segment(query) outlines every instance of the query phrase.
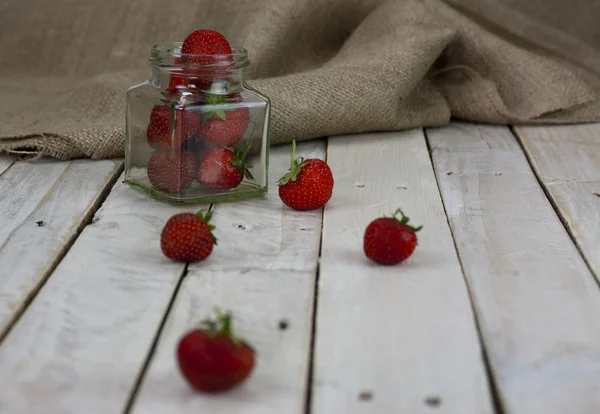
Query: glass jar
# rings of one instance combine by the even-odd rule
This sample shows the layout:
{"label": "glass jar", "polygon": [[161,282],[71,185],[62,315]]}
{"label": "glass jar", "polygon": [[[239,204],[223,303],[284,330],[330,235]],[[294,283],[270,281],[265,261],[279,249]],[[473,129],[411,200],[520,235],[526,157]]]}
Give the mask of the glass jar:
{"label": "glass jar", "polygon": [[152,78],[128,89],[126,107],[125,180],[129,185],[158,199],[177,204],[190,204],[226,201],[266,195],[268,187],[268,174],[270,102],[267,97],[247,86],[244,81],[244,70],[249,64],[245,48],[233,48],[230,55],[181,55],[181,42],[154,45],[151,52]]}

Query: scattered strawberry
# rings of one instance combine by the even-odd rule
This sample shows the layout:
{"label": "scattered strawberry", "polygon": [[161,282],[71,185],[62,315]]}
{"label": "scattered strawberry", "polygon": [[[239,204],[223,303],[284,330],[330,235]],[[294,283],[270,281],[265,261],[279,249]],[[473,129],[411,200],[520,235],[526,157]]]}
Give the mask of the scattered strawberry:
{"label": "scattered strawberry", "polygon": [[[201,118],[197,113],[180,109],[172,109],[168,106],[163,106],[155,105],[152,110],[150,116],[150,122],[147,128],[147,137],[149,145],[155,149],[162,150],[174,148],[178,148],[186,141],[198,132],[201,125]],[[172,126],[174,130],[172,142],[171,135]]]}
{"label": "scattered strawberry", "polygon": [[305,160],[301,157],[295,158],[295,151],[296,145],[294,140],[292,144],[291,165],[288,173],[283,176],[278,182],[279,188],[279,196],[283,203],[292,208],[298,210],[311,210],[319,208],[323,206],[328,202],[332,195],[334,181],[332,173],[326,162],[320,159],[313,158]]}
{"label": "scattered strawberry", "polygon": [[152,154],[147,166],[147,173],[151,184],[158,189],[174,194],[179,193],[190,186],[195,176],[195,159],[192,153],[185,151],[157,151]]}
{"label": "scattered strawberry", "polygon": [[201,211],[195,214],[191,213],[180,213],[173,216],[167,221],[161,232],[161,249],[164,255],[173,260],[189,262],[201,261],[207,258],[211,253],[217,241],[212,232],[215,228],[213,225],[208,224],[212,216],[212,212],[207,212],[204,216]]}
{"label": "scattered strawberry", "polygon": [[249,144],[245,150],[222,147],[211,150],[204,158],[197,171],[197,177],[200,182],[209,188],[218,189],[229,189],[238,186],[242,181],[244,176],[249,179],[253,179],[252,175],[248,169],[245,158],[250,147]]}
{"label": "scattered strawberry", "polygon": [[178,365],[181,373],[191,387],[197,391],[211,393],[225,391],[237,386],[249,377],[255,366],[255,352],[249,344],[233,335],[232,328],[231,313],[222,314],[217,312],[217,321],[208,320],[203,323],[204,327],[191,330],[184,334],[179,341],[176,353]]}
{"label": "scattered strawberry", "polygon": [[[365,255],[370,259],[380,264],[387,265],[391,265],[399,263],[405,260],[412,254],[416,247],[417,243],[417,233],[423,226],[413,227],[408,224],[409,220],[399,208],[391,217],[381,217],[372,221],[367,227],[364,234],[363,247]],[[399,212],[402,216],[399,221],[396,217]]]}
{"label": "scattered strawberry", "polygon": [[220,110],[210,113],[208,118],[204,122],[199,132],[200,137],[217,145],[226,146],[232,146],[241,140],[248,126],[250,118],[250,110],[246,107],[240,107],[232,110]]}

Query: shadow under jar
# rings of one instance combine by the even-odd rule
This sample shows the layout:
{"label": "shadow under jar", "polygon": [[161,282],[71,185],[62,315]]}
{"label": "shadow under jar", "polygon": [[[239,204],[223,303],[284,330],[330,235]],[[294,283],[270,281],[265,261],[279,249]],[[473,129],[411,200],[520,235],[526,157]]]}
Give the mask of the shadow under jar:
{"label": "shadow under jar", "polygon": [[268,98],[244,83],[244,70],[249,64],[245,48],[232,48],[232,53],[225,55],[186,55],[180,53],[182,42],[155,45],[151,52],[152,79],[127,89],[126,116],[125,183],[160,200],[178,204],[192,204],[218,202],[264,196],[268,188],[268,171],[270,103]]}

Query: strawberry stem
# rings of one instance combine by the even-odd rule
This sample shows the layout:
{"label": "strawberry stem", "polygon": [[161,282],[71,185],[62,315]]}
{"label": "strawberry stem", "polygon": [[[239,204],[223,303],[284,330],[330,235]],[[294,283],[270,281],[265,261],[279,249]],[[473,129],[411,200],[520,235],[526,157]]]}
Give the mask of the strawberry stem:
{"label": "strawberry stem", "polygon": [[[400,208],[399,208],[393,213],[393,218],[400,222],[403,225],[407,227],[415,232],[417,232],[423,228],[423,226],[414,227],[414,226],[408,224],[410,218],[406,216]],[[402,214],[400,215],[402,216],[400,220],[396,217],[398,214]]]}
{"label": "strawberry stem", "polygon": [[232,315],[229,311],[224,313],[220,311],[221,310],[217,308],[215,312],[216,312],[218,319],[221,324],[219,331],[220,334],[228,336],[232,336]]}
{"label": "strawberry stem", "polygon": [[295,154],[296,146],[295,140],[292,140],[292,146],[290,167],[287,173],[279,179],[278,184],[279,186],[287,184],[290,180],[295,182],[297,178],[302,169],[306,164],[304,158],[302,157],[295,158]]}

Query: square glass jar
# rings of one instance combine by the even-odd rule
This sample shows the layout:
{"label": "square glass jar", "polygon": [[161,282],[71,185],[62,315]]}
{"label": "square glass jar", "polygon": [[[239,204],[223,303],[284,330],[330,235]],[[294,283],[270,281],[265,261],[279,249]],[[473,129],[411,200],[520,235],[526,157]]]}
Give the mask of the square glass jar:
{"label": "square glass jar", "polygon": [[154,45],[151,52],[152,78],[128,89],[126,102],[125,183],[158,199],[177,204],[193,204],[217,202],[264,196],[268,190],[268,177],[270,100],[244,83],[244,71],[249,64],[245,48],[232,48],[232,53],[225,55],[186,55],[181,53],[181,42]]}

